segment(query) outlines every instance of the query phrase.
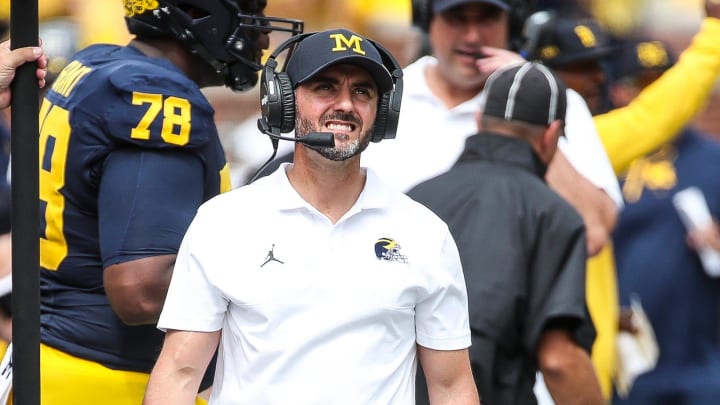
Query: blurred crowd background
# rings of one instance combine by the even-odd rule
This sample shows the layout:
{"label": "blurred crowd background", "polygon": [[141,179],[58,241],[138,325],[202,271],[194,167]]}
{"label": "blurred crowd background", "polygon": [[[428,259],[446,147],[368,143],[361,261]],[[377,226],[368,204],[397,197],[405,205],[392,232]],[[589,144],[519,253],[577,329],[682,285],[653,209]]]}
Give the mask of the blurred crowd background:
{"label": "blurred crowd background", "polygon": [[[422,37],[419,31],[412,27],[412,0],[270,0],[265,14],[304,20],[306,32],[338,27],[346,27],[375,39],[390,49],[404,67],[422,53]],[[553,9],[561,14],[596,18],[604,28],[619,38],[640,33],[666,41],[678,53],[687,46],[699,27],[702,17],[702,0],[537,0],[537,9]],[[130,38],[125,27],[123,6],[119,0],[39,0],[40,32],[51,59],[51,72],[61,69],[71,52],[92,43],[126,43]],[[245,139],[260,134],[254,130],[253,122],[258,113],[258,88],[247,93],[236,94],[225,88],[216,87],[204,90],[215,107],[218,126],[231,162],[236,162],[240,168],[248,164],[242,159],[260,160],[269,155],[271,150],[265,138]],[[717,85],[713,96],[703,112],[697,117],[695,123],[698,128],[710,134],[720,134],[720,85]],[[5,22],[3,29],[6,35],[10,12],[10,0],[0,0],[0,20]],[[272,40],[271,50],[285,38],[275,36]],[[247,157],[247,153],[263,155]]]}

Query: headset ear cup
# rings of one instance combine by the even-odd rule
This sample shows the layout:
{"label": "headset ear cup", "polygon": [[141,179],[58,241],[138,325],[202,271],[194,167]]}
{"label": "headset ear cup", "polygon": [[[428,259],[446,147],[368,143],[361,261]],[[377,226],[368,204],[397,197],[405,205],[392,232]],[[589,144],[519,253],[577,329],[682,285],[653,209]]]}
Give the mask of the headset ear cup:
{"label": "headset ear cup", "polygon": [[266,126],[268,130],[274,133],[286,133],[292,131],[295,125],[295,117],[294,94],[293,87],[288,75],[284,72],[275,72],[278,65],[276,58],[281,53],[313,33],[306,33],[289,38],[279,46],[269,57],[262,70],[260,90],[261,102],[261,120],[257,122]]}
{"label": "headset ear cup", "polygon": [[509,32],[510,42],[509,44],[510,50],[517,52],[522,52],[527,40],[525,29],[528,18],[536,9],[536,0],[515,0],[510,2],[512,9],[510,13]]}
{"label": "headset ear cup", "polygon": [[295,126],[295,104],[293,87],[289,76],[284,72],[276,72],[276,78],[280,94],[281,111],[280,124],[281,132],[286,133],[291,132]]}
{"label": "headset ear cup", "polygon": [[384,93],[380,99],[378,105],[374,128],[372,138],[371,137],[372,142],[378,142],[385,138],[387,123],[387,116],[390,106],[390,93]]}
{"label": "headset ear cup", "polygon": [[387,99],[388,101],[388,106],[385,113],[385,131],[383,139],[395,139],[399,122],[400,112],[400,103],[402,96],[402,79],[397,79],[396,86],[394,90],[389,95]]}
{"label": "headset ear cup", "polygon": [[393,102],[392,100],[390,103],[391,108],[388,109],[386,120],[386,130],[385,134],[384,139],[395,139],[399,122],[399,111],[396,111],[392,108]]}
{"label": "headset ear cup", "polygon": [[371,140],[376,143],[384,139],[394,139],[396,135],[403,91],[403,73],[402,69],[397,61],[389,51],[379,43],[372,42],[380,52],[383,61],[383,65],[389,70],[393,79],[393,87],[388,91],[382,94],[378,103],[378,107],[373,134]]}

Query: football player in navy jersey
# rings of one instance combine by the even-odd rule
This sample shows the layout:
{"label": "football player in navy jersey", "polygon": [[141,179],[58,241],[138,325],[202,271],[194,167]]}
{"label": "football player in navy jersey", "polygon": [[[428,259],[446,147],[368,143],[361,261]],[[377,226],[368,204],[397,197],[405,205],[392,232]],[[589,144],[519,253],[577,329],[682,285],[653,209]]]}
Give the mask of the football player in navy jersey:
{"label": "football player in navy jersey", "polygon": [[300,21],[263,16],[266,0],[124,0],[128,30],[136,36],[127,46],[93,45],[78,52],[48,90],[40,110],[40,139],[41,389],[42,404],[140,404],[149,375],[164,338],[155,325],[166,293],[177,249],[199,204],[230,187],[229,173],[213,116],[214,112],[200,88],[223,84],[236,91],[248,90],[257,83],[262,51],[268,47],[270,31],[286,31],[293,35],[303,31]]}

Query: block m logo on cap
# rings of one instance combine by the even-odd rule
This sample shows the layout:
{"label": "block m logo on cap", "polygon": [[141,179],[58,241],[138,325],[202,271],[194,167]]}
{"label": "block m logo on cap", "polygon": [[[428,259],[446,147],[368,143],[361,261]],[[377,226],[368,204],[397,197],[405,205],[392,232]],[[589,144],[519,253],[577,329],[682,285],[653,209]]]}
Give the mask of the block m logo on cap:
{"label": "block m logo on cap", "polygon": [[362,48],[362,44],[363,38],[353,34],[349,39],[345,35],[341,33],[335,33],[330,35],[330,39],[331,38],[335,40],[335,47],[331,50],[334,52],[342,52],[346,51],[350,49],[354,52],[361,55],[365,55],[366,53]]}
{"label": "block m logo on cap", "polygon": [[584,25],[579,25],[575,27],[574,31],[584,47],[587,48],[593,48],[597,46],[597,40],[591,28]]}

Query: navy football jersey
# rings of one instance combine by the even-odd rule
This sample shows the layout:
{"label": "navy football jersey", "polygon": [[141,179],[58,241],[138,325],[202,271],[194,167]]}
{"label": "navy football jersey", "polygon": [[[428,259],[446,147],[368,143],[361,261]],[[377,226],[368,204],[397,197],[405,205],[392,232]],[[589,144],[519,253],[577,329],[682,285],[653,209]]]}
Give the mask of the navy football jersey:
{"label": "navy football jersey", "polygon": [[214,111],[200,89],[176,67],[166,60],[147,57],[134,48],[109,45],[95,45],[77,53],[46,94],[40,110],[40,189],[41,339],[43,343],[78,357],[98,362],[114,369],[150,372],[161,346],[163,335],[154,325],[126,326],[111,309],[103,287],[103,269],[111,265],[141,258],[176,253],[185,232],[199,205],[211,197],[230,188],[229,172],[213,118]]}

